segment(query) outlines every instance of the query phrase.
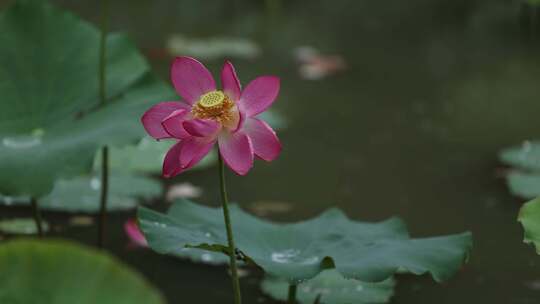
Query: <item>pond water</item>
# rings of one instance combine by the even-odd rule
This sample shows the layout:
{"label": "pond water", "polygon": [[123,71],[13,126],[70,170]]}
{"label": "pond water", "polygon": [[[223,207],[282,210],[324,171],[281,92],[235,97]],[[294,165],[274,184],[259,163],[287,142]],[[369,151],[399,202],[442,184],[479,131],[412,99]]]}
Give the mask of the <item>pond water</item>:
{"label": "pond water", "polygon": [[[263,52],[255,59],[233,59],[243,84],[259,74],[278,74],[282,79],[282,90],[274,109],[285,116],[289,125],[280,135],[285,149],[279,159],[271,164],[259,162],[247,178],[228,174],[230,197],[245,206],[258,202],[283,202],[291,206],[290,211],[268,215],[273,220],[290,221],[308,218],[332,206],[341,207],[352,219],[379,220],[395,215],[405,220],[413,236],[417,237],[472,231],[475,242],[470,261],[463,270],[447,283],[439,286],[428,277],[400,276],[393,303],[537,303],[540,298],[540,259],[529,246],[522,243],[522,230],[516,219],[521,201],[510,196],[502,180],[497,177],[497,150],[540,135],[540,85],[540,58],[538,54],[540,29],[529,23],[528,12],[516,1],[490,0],[432,0],[388,1],[344,0],[340,1],[274,0],[260,1],[218,0],[119,0],[111,2],[111,29],[126,31],[149,58],[156,72],[166,81],[171,58],[165,52],[166,40],[174,33],[193,38],[221,36],[249,38],[260,46]],[[199,265],[142,250],[128,251],[122,225],[131,214],[113,214],[110,218],[107,246],[119,257],[137,268],[164,292],[170,303],[232,303],[231,286],[224,268]],[[310,45],[325,54],[339,54],[347,64],[345,70],[320,80],[306,80],[299,75],[294,49]],[[211,169],[180,175],[176,181],[188,181],[205,189],[199,202],[219,206],[217,170]],[[99,21],[97,1],[54,0],[60,5],[93,22]],[[242,279],[246,303],[273,303],[259,292],[257,284],[260,273]],[[57,234],[94,243],[95,229],[82,227],[65,229]],[[207,62],[216,74],[223,60],[219,59]],[[65,216],[47,213],[46,217],[61,224]]]}

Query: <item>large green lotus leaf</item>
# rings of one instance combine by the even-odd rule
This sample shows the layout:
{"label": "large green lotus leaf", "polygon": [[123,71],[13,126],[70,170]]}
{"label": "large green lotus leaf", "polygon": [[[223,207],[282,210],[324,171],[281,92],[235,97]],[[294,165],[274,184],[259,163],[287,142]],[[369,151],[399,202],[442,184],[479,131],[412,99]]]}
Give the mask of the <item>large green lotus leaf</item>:
{"label": "large green lotus leaf", "polygon": [[99,32],[89,24],[40,0],[20,0],[0,15],[0,93],[3,101],[0,106],[0,193],[8,195],[27,195],[40,196],[50,192],[54,181],[60,178],[90,171],[93,158],[98,148],[104,144],[124,145],[142,137],[144,133],[138,119],[151,102],[168,99],[170,91],[159,81],[149,76],[143,76],[148,70],[148,65],[130,41],[120,35],[110,35],[108,39],[107,91],[110,98],[105,107],[97,110],[97,76]]}
{"label": "large green lotus leaf", "polygon": [[521,145],[508,148],[502,150],[499,154],[499,159],[504,163],[511,166],[516,167],[527,170],[540,171],[540,143],[533,141],[526,141]]}
{"label": "large green lotus leaf", "polygon": [[[248,262],[253,262],[261,267],[270,275],[285,278],[291,282],[297,282],[312,278],[328,266],[334,266],[345,277],[371,282],[384,280],[390,277],[400,268],[415,274],[431,273],[435,280],[442,281],[450,278],[467,258],[472,245],[472,238],[470,233],[439,237],[411,239],[402,221],[396,218],[378,223],[367,223],[349,220],[340,210],[331,209],[311,220],[290,224],[278,224],[259,219],[243,211],[237,205],[231,205],[231,214],[237,247],[243,254]],[[140,226],[151,248],[162,254],[176,254],[186,247],[194,247],[219,252],[226,252],[227,244],[221,209],[205,207],[183,200],[174,204],[166,215],[144,208],[139,208],[139,220]]]}
{"label": "large green lotus leaf", "polygon": [[[6,219],[0,220],[0,231],[7,234],[25,234],[30,235],[38,233],[38,228],[34,219],[32,218],[13,218],[11,219]],[[44,221],[41,222],[43,231],[48,231],[49,227],[48,223]]]}
{"label": "large green lotus leaf", "polygon": [[94,156],[99,147],[104,144],[113,145],[126,144],[134,139],[142,137],[144,133],[138,119],[148,105],[146,101],[156,98],[164,84],[150,80],[146,80],[103,110],[92,113],[77,121],[67,121],[59,122],[56,126],[43,130],[32,136],[24,138],[9,138],[10,144],[6,144],[8,139],[4,138],[3,145],[0,150],[0,165],[3,169],[0,173],[0,192],[7,194],[43,195],[49,192],[55,180],[70,176],[78,175],[91,170]]}
{"label": "large green lotus leaf", "polygon": [[[334,270],[324,270],[314,278],[306,282],[300,283],[297,287],[297,301],[301,304],[313,304],[319,296],[321,304],[368,304],[387,303],[393,295],[395,283],[394,279],[390,278],[384,281],[375,283],[369,282],[364,282],[353,279],[346,279],[338,272]],[[261,283],[261,287],[264,293],[275,299],[282,301],[286,301],[288,296],[289,281],[283,279],[268,277]]]}
{"label": "large green lotus leaf", "polygon": [[81,304],[163,304],[164,300],[158,291],[147,283],[143,277],[105,253],[66,241],[57,241],[17,240],[0,245],[0,287],[0,303]]}
{"label": "large green lotus leaf", "polygon": [[521,208],[518,217],[518,221],[523,225],[524,229],[524,242],[534,245],[538,254],[540,254],[540,198],[537,198],[524,204]]}
{"label": "large green lotus leaf", "polygon": [[[39,200],[40,209],[69,212],[76,212],[97,213],[100,208],[99,204],[100,200],[101,180],[100,174],[95,174],[91,175],[79,176],[67,180],[61,179],[57,180],[54,185],[53,191]],[[109,177],[109,194],[107,207],[109,211],[118,211],[132,209],[136,207],[139,203],[139,199],[156,197],[162,195],[162,187],[159,182],[151,178],[137,175],[112,172]],[[0,197],[0,203],[6,205],[30,205],[29,197]]]}
{"label": "large green lotus leaf", "polygon": [[540,195],[540,173],[528,173],[517,171],[511,171],[506,177],[508,187],[513,195],[528,199],[532,199]]}
{"label": "large green lotus leaf", "polygon": [[[41,0],[19,0],[0,15],[0,46],[0,90],[3,100],[0,115],[0,129],[3,134],[13,135],[29,133],[35,129],[50,126],[85,109],[93,108],[98,103],[98,67],[99,31],[90,24],[69,13],[56,8]],[[147,63],[128,39],[122,36],[114,34],[109,36],[108,43],[107,89],[109,98],[122,92],[143,75],[148,69]]]}

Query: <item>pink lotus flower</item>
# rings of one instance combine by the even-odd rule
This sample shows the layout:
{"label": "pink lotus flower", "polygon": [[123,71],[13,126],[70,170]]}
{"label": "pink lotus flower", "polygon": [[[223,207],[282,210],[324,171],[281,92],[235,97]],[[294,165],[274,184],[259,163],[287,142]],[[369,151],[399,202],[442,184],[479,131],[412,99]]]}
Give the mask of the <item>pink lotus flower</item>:
{"label": "pink lotus flower", "polygon": [[163,166],[163,177],[173,177],[194,166],[208,153],[217,141],[220,153],[225,163],[239,175],[246,175],[253,165],[254,156],[272,162],[281,152],[281,145],[274,131],[268,124],[256,116],[265,111],[275,100],[279,92],[280,82],[277,76],[261,76],[253,80],[242,90],[233,65],[229,61],[225,62],[221,74],[222,90],[217,90],[215,82],[210,72],[198,61],[189,57],[177,57],[172,64],[171,79],[178,94],[185,100],[162,102],[152,107],[142,116],[141,120],[148,134],[158,140],[171,138],[179,141],[167,153]]}

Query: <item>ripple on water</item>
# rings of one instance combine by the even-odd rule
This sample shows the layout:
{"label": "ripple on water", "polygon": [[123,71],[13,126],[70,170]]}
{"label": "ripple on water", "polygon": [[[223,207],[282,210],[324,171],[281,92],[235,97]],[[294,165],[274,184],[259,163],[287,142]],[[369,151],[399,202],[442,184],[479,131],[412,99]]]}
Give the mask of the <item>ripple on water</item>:
{"label": "ripple on water", "polygon": [[271,253],[271,261],[278,263],[290,263],[292,262],[305,265],[315,264],[320,261],[319,257],[315,256],[304,258],[300,258],[300,250],[294,249],[288,249],[281,251]]}
{"label": "ripple on water", "polygon": [[287,250],[277,252],[273,252],[271,255],[271,260],[277,263],[287,263],[291,262],[292,259],[296,257],[300,254],[300,251],[295,249],[285,249]]}

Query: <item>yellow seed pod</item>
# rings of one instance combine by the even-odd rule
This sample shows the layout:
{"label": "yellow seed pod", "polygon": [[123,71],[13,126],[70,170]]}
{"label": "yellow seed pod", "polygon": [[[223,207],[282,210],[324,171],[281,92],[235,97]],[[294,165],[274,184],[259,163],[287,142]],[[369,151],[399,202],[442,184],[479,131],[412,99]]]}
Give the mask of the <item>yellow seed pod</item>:
{"label": "yellow seed pod", "polygon": [[219,91],[211,91],[201,96],[201,97],[198,103],[204,108],[211,108],[218,107],[222,105],[225,99],[225,95],[223,92]]}

